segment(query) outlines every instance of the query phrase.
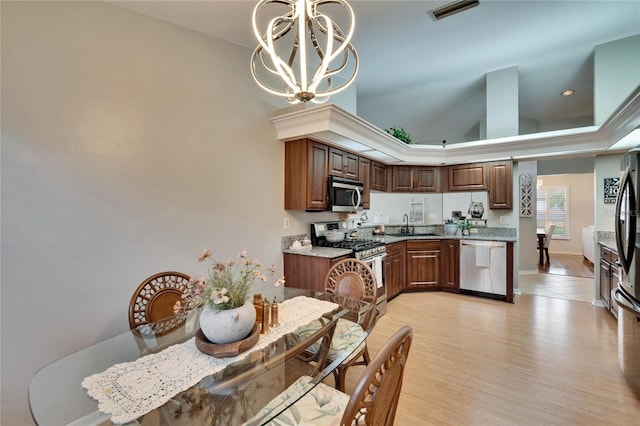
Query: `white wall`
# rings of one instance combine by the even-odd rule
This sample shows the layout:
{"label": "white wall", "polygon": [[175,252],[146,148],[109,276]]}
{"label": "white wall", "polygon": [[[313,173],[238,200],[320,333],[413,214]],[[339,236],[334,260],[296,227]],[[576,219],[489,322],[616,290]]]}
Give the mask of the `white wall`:
{"label": "white wall", "polygon": [[533,216],[529,217],[520,217],[520,174],[527,173],[532,176],[534,186],[535,185],[537,174],[537,161],[521,161],[517,163],[517,173],[514,172],[514,194],[515,192],[514,208],[518,217],[518,230],[519,238],[518,249],[519,247],[518,255],[520,271],[527,272],[532,272],[537,271],[538,256],[536,230],[536,220],[535,199],[534,201]]}
{"label": "white wall", "polygon": [[497,138],[511,136],[519,134],[519,104],[518,67],[512,67],[490,72],[486,74],[486,138]]}
{"label": "white wall", "polygon": [[204,275],[205,271],[196,259],[205,246],[221,258],[231,258],[242,248],[282,272],[280,239],[283,234],[283,178],[284,144],[278,141],[269,115],[286,104],[263,92],[252,82],[249,71],[250,50],[101,2],[1,2],[2,69],[2,271],[1,330],[2,340],[2,425],[32,424],[27,403],[27,383],[38,368],[72,351],[128,329],[127,310],[132,292],[143,279],[155,272],[172,269]]}
{"label": "white wall", "polygon": [[569,239],[553,239],[549,247],[549,252],[554,253],[573,254],[582,255],[582,228],[594,224],[594,184],[593,173],[581,173],[579,174],[545,175],[543,176],[539,175],[538,178],[542,183],[542,187],[565,186],[569,187],[569,205],[570,209],[569,226]]}
{"label": "white wall", "polygon": [[606,155],[596,157],[595,166],[595,227],[596,231],[614,231],[615,217],[615,203],[604,203],[604,178],[608,178],[621,177],[621,167],[622,155]]}
{"label": "white wall", "polygon": [[640,35],[636,35],[596,46],[594,50],[594,125],[602,125],[640,83]]}

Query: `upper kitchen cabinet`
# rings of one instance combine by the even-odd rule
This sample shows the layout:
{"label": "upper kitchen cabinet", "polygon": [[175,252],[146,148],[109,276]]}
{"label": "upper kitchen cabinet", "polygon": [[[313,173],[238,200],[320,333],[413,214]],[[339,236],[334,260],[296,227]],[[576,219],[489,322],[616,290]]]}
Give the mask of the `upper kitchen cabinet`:
{"label": "upper kitchen cabinet", "polygon": [[392,192],[438,192],[438,167],[416,166],[392,166]]}
{"label": "upper kitchen cabinet", "polygon": [[359,175],[358,180],[362,181],[364,186],[362,205],[364,209],[370,209],[370,200],[371,178],[371,161],[368,159],[359,156]]}
{"label": "upper kitchen cabinet", "polygon": [[471,164],[467,164],[448,166],[448,191],[463,191],[486,190],[488,189],[488,168],[486,163],[475,163]]}
{"label": "upper kitchen cabinet", "polygon": [[336,176],[358,180],[359,178],[359,157],[356,155],[333,147],[329,147],[329,175]]}
{"label": "upper kitchen cabinet", "polygon": [[329,147],[308,139],[289,141],[285,143],[285,209],[315,211],[324,211],[328,209],[327,190]]}
{"label": "upper kitchen cabinet", "polygon": [[489,163],[489,209],[512,209],[512,200],[513,196],[512,191],[512,161],[498,161]]}
{"label": "upper kitchen cabinet", "polygon": [[371,165],[370,169],[371,173],[371,189],[382,191],[387,191],[387,166],[381,163],[375,161],[371,161]]}

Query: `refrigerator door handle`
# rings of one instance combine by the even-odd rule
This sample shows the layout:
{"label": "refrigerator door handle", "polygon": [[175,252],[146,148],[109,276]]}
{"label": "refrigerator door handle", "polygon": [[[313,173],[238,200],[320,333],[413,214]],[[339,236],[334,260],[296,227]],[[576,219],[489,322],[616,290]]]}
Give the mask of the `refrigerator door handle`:
{"label": "refrigerator door handle", "polygon": [[620,308],[624,309],[629,312],[636,316],[640,316],[640,307],[628,296],[622,291],[618,288],[616,288],[610,292],[612,298]]}
{"label": "refrigerator door handle", "polygon": [[[631,171],[628,166],[621,180],[615,211],[615,238],[622,266],[626,274],[628,274],[632,263],[634,252],[636,233],[636,213],[637,209],[635,191],[631,177]],[[628,193],[629,201],[629,210],[626,214],[625,220],[628,220],[628,235],[625,235],[627,240],[627,247],[623,247],[622,233],[627,231],[627,225],[621,220],[620,215],[625,192]]]}

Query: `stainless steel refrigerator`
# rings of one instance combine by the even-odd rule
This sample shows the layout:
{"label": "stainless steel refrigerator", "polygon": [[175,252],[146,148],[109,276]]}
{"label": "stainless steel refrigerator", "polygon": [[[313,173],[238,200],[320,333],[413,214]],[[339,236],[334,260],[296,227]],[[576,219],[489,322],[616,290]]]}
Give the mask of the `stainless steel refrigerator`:
{"label": "stainless steel refrigerator", "polygon": [[612,290],[611,296],[618,307],[618,358],[621,369],[627,379],[640,387],[640,287],[638,281],[640,277],[638,267],[640,263],[640,238],[638,226],[638,214],[640,214],[640,171],[639,167],[640,159],[640,146],[624,155],[622,163],[622,175],[619,187],[615,213],[615,234],[620,263],[625,273],[620,275],[617,287]]}

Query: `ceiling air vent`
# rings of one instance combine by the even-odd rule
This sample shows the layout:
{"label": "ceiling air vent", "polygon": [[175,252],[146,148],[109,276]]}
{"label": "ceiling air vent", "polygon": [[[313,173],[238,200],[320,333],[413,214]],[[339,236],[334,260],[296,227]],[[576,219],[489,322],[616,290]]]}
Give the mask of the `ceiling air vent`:
{"label": "ceiling air vent", "polygon": [[433,18],[435,20],[439,20],[457,13],[474,7],[479,5],[479,1],[475,0],[471,1],[459,0],[429,11],[429,13]]}

